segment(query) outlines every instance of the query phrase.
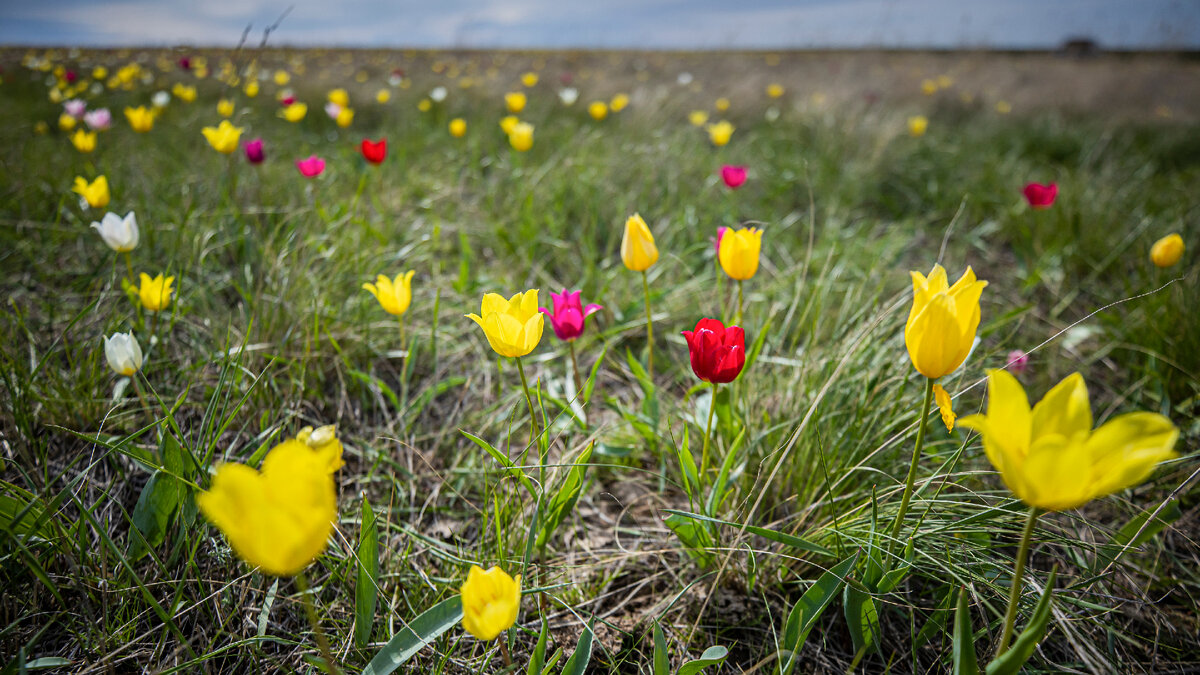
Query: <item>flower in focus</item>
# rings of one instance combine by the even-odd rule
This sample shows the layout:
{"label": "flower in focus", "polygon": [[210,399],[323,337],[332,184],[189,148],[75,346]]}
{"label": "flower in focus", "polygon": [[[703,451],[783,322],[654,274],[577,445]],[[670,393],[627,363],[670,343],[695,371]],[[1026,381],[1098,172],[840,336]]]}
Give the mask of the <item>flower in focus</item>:
{"label": "flower in focus", "polygon": [[689,123],[696,127],[704,126],[707,122],[709,117],[707,112],[702,110],[695,110],[690,112],[688,116]]}
{"label": "flower in focus", "polygon": [[342,108],[349,106],[349,97],[347,91],[342,88],[335,88],[328,92],[327,99],[330,102]]}
{"label": "flower in focus", "polygon": [[296,160],[295,164],[302,175],[307,178],[313,178],[320,175],[324,171],[326,163],[325,160],[314,155],[304,159]]}
{"label": "flower in focus", "polygon": [[105,243],[113,250],[117,252],[128,252],[134,250],[139,242],[139,233],[135,212],[131,211],[123,218],[113,213],[106,213],[100,222],[92,222],[90,226],[99,233]]}
{"label": "flower in focus", "polygon": [[87,203],[92,208],[102,208],[108,205],[110,198],[110,193],[106,176],[101,175],[95,179],[90,183],[82,177],[77,176],[74,181],[74,185],[72,191],[80,195]]}
{"label": "flower in focus", "polygon": [[728,229],[721,236],[719,245],[718,258],[722,268],[732,279],[742,281],[750,279],[756,274],[759,262],[763,230],[756,228],[744,228],[736,230]]}
{"label": "flower in focus", "polygon": [[228,118],[233,115],[235,108],[234,102],[231,99],[223,98],[218,101],[217,107],[217,111],[220,116]]}
{"label": "flower in focus", "polygon": [[783,86],[777,83],[771,83],[766,88],[766,92],[769,97],[775,99],[782,97],[785,91]]}
{"label": "flower in focus", "polygon": [[96,132],[85,131],[78,128],[70,138],[72,144],[80,153],[91,153],[96,147],[97,136]]}
{"label": "flower in focus", "polygon": [[115,333],[110,337],[106,337],[104,346],[106,359],[111,369],[120,376],[131,376],[141,369],[143,364],[143,353],[135,337],[130,333]]}
{"label": "flower in focus", "polygon": [[731,189],[736,189],[745,183],[747,176],[747,170],[745,166],[731,165],[724,165],[721,169],[721,177],[727,187]]}
{"label": "flower in focus", "polygon": [[953,412],[951,399],[947,391],[939,384],[933,384],[933,390],[934,398],[939,409],[942,420],[948,431],[952,431],[957,415]]}
{"label": "flower in focus", "polygon": [[415,273],[414,269],[396,276],[394,281],[382,274],[378,275],[375,284],[365,283],[361,286],[374,296],[385,311],[393,315],[399,316],[405,313],[410,306],[412,297],[411,288],[411,280]]}
{"label": "flower in focus", "polygon": [[522,112],[526,105],[527,101],[526,93],[521,92],[511,92],[504,95],[506,107],[509,112],[514,114]]}
{"label": "flower in focus", "polygon": [[578,90],[573,87],[566,87],[558,91],[558,95],[562,104],[568,106],[572,106],[578,99]]}
{"label": "flower in focus", "polygon": [[467,580],[461,587],[463,614],[462,623],[465,630],[477,639],[485,641],[493,640],[515,623],[519,610],[521,595],[520,574],[514,579],[498,567],[493,567],[486,571],[472,564]]}
{"label": "flower in focus", "polygon": [[237,555],[248,563],[276,576],[292,576],[302,571],[325,549],[337,515],[336,489],[325,457],[298,439],[289,439],[271,449],[264,460],[261,472],[243,464],[225,463],[218,466],[209,490],[199,493],[196,498],[197,505],[206,518],[223,532]]}
{"label": "flower in focus", "polygon": [[361,141],[360,148],[361,153],[366,161],[372,164],[377,165],[381,164],[385,159],[387,152],[387,143],[386,138],[381,138],[378,142],[373,142],[365,138]]}
{"label": "flower in focus", "polygon": [[539,76],[533,72],[526,72],[521,77],[521,81],[524,86],[528,88],[535,87],[539,80]]}
{"label": "flower in focus", "polygon": [[303,427],[297,434],[296,439],[305,444],[317,452],[323,465],[330,474],[334,473],[344,465],[343,456],[344,447],[336,433],[336,425],[324,425],[314,429],[310,426]]}
{"label": "flower in focus", "polygon": [[1029,354],[1020,349],[1010,351],[1006,358],[1006,368],[1011,372],[1018,375],[1022,374],[1028,369],[1029,359]]}
{"label": "flower in focus", "polygon": [[1058,193],[1058,188],[1055,182],[1044,185],[1037,183],[1029,183],[1023,188],[1022,192],[1030,207],[1037,209],[1048,209],[1054,202]]}
{"label": "flower in focus", "polygon": [[1185,251],[1185,244],[1181,236],[1177,233],[1173,233],[1156,241],[1151,250],[1150,256],[1153,263],[1160,268],[1172,267],[1180,261]]}
{"label": "flower in focus", "polygon": [[723,384],[731,382],[736,379],[744,367],[746,354],[743,329],[737,326],[726,327],[717,319],[703,318],[698,321],[693,331],[681,331],[688,344],[692,369],[696,376],[703,381],[716,384]]}
{"label": "flower in focus", "polygon": [[551,293],[553,312],[545,308],[540,308],[540,312],[550,317],[552,327],[559,340],[570,341],[577,339],[582,333],[585,327],[585,321],[587,317],[604,308],[597,304],[590,304],[584,307],[581,301],[581,291],[568,292],[565,288],[561,294]]}
{"label": "flower in focus", "polygon": [[281,117],[288,121],[293,123],[301,121],[306,115],[308,109],[306,104],[302,102],[294,102],[285,106],[279,113]]}
{"label": "flower in focus", "polygon": [[538,289],[532,289],[522,293],[515,294],[508,300],[496,293],[487,293],[482,299],[480,315],[472,314],[465,315],[474,321],[482,328],[491,347],[497,354],[507,357],[519,357],[529,354],[539,343],[544,327],[544,317],[538,308]]}
{"label": "flower in focus", "polygon": [[517,122],[508,134],[508,139],[511,147],[515,150],[522,152],[528,151],[532,147],[534,140],[534,129],[533,125],[525,122]]}
{"label": "flower in focus", "polygon": [[133,131],[140,133],[145,133],[151,131],[153,127],[155,119],[155,114],[144,106],[139,106],[135,108],[127,106],[124,110],[124,114]]}
{"label": "flower in focus", "polygon": [[614,112],[620,112],[628,106],[630,99],[628,95],[623,93],[617,93],[611,100],[609,104],[610,109]]}
{"label": "flower in focus", "polygon": [[164,277],[161,273],[152,279],[147,273],[141,273],[138,294],[144,308],[148,311],[156,312],[165,309],[170,303],[173,291],[172,286],[175,276]]}
{"label": "flower in focus", "polygon": [[602,101],[595,101],[588,105],[588,113],[595,121],[600,121],[606,118],[608,114],[608,105]]}
{"label": "flower in focus", "polygon": [[621,244],[621,255],[624,265],[632,271],[645,271],[658,260],[659,254],[653,236],[644,220],[639,214],[635,214],[627,219]]}
{"label": "flower in focus", "polygon": [[110,129],[112,122],[112,117],[110,111],[105,107],[84,113],[83,120],[90,129],[100,131]]}
{"label": "flower in focus", "polygon": [[217,127],[204,127],[201,131],[212,148],[223,154],[230,154],[237,150],[239,143],[240,135],[244,129],[236,127],[227,120],[222,120]]}
{"label": "flower in focus", "polygon": [[907,118],[907,126],[909,135],[913,137],[919,137],[925,134],[928,126],[928,119],[924,116],[918,115]]}
{"label": "flower in focus", "polygon": [[352,108],[341,108],[338,112],[335,118],[335,121],[338,127],[343,128],[348,128],[352,123],[354,118],[355,112]]}
{"label": "flower in focus", "polygon": [[519,117],[512,115],[503,117],[500,121],[499,125],[505,134],[510,134],[515,126],[520,123]]}
{"label": "flower in focus", "polygon": [[252,164],[260,164],[265,160],[264,141],[260,138],[255,138],[245,144],[244,149],[247,160]]}
{"label": "flower in focus", "polygon": [[449,122],[449,131],[452,136],[456,138],[461,138],[466,135],[467,127],[467,122],[462,118],[455,118]]}
{"label": "flower in focus", "polygon": [[987,281],[978,281],[970,267],[953,286],[949,286],[946,271],[936,263],[928,278],[917,272],[911,272],[914,298],[905,329],[905,342],[912,363],[922,375],[934,379],[951,373],[963,363],[973,346],[980,318],[980,297]]}
{"label": "flower in focus", "polygon": [[706,127],[709,135],[710,140],[714,146],[720,147],[726,145],[735,129],[733,125],[723,120],[715,124],[711,124]]}
{"label": "flower in focus", "polygon": [[1085,382],[1079,373],[1070,375],[1052,389],[1031,409],[1025,391],[1015,377],[1003,370],[992,370],[988,377],[988,405],[986,415],[971,415],[959,421],[960,426],[980,432],[988,458],[1011,491],[1029,506],[1055,511],[1075,508],[1092,500],[1135,485],[1146,479],[1158,463],[1178,456],[1172,449],[1180,433],[1169,419],[1156,413],[1137,412],[1121,415],[1092,430],[1093,420]]}

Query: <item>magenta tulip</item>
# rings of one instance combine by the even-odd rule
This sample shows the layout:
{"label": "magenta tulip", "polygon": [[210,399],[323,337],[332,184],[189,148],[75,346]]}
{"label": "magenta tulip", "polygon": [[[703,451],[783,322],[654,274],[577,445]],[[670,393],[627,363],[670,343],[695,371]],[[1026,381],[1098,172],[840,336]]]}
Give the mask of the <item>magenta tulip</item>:
{"label": "magenta tulip", "polygon": [[721,176],[727,187],[731,189],[736,189],[743,185],[747,177],[747,169],[745,166],[725,165],[721,169]]}
{"label": "magenta tulip", "polygon": [[1035,209],[1048,209],[1053,205],[1058,193],[1058,188],[1056,183],[1050,183],[1046,185],[1035,183],[1029,183],[1023,190],[1023,194],[1031,207]]}
{"label": "magenta tulip", "polygon": [[324,170],[326,165],[325,160],[314,155],[304,159],[296,161],[296,165],[302,175],[308,178],[312,178],[321,174]]}
{"label": "magenta tulip", "polygon": [[710,237],[710,241],[713,242],[715,251],[719,256],[721,241],[728,228],[721,226],[717,228],[717,233],[716,238]]}
{"label": "magenta tulip", "polygon": [[561,294],[550,293],[553,303],[553,312],[541,307],[540,311],[549,317],[553,330],[558,338],[565,341],[573,341],[581,335],[585,326],[585,319],[592,314],[602,309],[602,305],[590,304],[583,308],[581,301],[581,291],[568,292],[565,288]]}
{"label": "magenta tulip", "polygon": [[255,138],[245,144],[244,148],[246,157],[249,162],[253,164],[261,164],[265,159],[264,145],[261,138]]}

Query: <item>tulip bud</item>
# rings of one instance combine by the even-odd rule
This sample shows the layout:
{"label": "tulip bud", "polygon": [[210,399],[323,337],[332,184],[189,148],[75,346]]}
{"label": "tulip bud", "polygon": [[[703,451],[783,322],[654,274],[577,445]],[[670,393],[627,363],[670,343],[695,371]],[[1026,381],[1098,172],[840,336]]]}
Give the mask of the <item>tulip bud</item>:
{"label": "tulip bud", "polygon": [[632,271],[645,271],[658,260],[659,254],[653,236],[645,222],[639,214],[635,214],[627,219],[621,245],[621,254],[622,260],[626,267]]}
{"label": "tulip bud", "polygon": [[732,189],[736,189],[744,183],[747,177],[747,171],[745,166],[724,165],[721,170],[721,176],[726,186]]}
{"label": "tulip bud", "polygon": [[1041,210],[1046,209],[1052,206],[1057,196],[1058,190],[1056,183],[1051,183],[1044,185],[1037,183],[1030,183],[1025,186],[1022,192],[1030,207]]}
{"label": "tulip bud", "polygon": [[261,164],[265,159],[264,144],[262,138],[256,138],[247,142],[244,149],[247,160],[252,164]]}
{"label": "tulip bud", "polygon": [[1167,268],[1173,266],[1179,262],[1185,250],[1185,245],[1181,236],[1177,233],[1173,233],[1157,241],[1151,249],[1151,261],[1160,268]]}
{"label": "tulip bud", "polygon": [[105,353],[108,363],[113,371],[122,376],[131,376],[142,368],[143,362],[143,356],[140,346],[132,333],[116,333],[110,337],[105,337]]}

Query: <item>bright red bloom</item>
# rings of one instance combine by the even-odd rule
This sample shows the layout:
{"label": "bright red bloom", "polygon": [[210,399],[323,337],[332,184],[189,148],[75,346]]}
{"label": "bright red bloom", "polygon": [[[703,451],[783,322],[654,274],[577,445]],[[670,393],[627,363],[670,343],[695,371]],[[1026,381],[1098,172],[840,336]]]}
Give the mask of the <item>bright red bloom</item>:
{"label": "bright red bloom", "polygon": [[377,142],[373,142],[368,139],[363,139],[361,143],[360,149],[363,156],[367,162],[377,165],[383,162],[387,153],[387,143],[386,138],[382,138]]}
{"label": "bright red bloom", "polygon": [[725,327],[718,319],[702,318],[697,323],[694,331],[681,331],[688,343],[692,368],[697,377],[704,381],[712,383],[729,383],[736,379],[744,367],[746,357],[744,331],[738,326]]}
{"label": "bright red bloom", "polygon": [[553,303],[553,314],[545,308],[538,310],[549,317],[553,330],[558,338],[565,341],[571,341],[579,337],[584,330],[586,317],[604,308],[597,304],[589,304],[585,309],[580,299],[581,291],[568,292],[565,288],[561,294],[550,293]]}
{"label": "bright red bloom", "polygon": [[1023,190],[1023,194],[1030,206],[1035,209],[1047,209],[1053,204],[1057,196],[1058,190],[1056,183],[1051,183],[1047,185],[1043,185],[1038,183],[1029,183]]}
{"label": "bright red bloom", "polygon": [[724,165],[721,169],[721,176],[727,187],[731,189],[737,189],[746,181],[747,175],[747,168],[744,166]]}

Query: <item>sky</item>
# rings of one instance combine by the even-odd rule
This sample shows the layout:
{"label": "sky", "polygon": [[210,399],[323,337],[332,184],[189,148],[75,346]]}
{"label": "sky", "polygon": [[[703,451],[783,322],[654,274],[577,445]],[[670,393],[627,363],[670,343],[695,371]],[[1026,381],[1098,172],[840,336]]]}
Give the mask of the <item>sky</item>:
{"label": "sky", "polygon": [[0,44],[86,46],[181,45],[235,45],[247,25],[252,25],[250,42],[257,45],[263,30],[293,5],[270,44],[381,47],[723,49],[862,47],[963,48],[1054,48],[1071,37],[1089,36],[1103,47],[1133,49],[1200,49],[1200,0],[414,0],[0,0]]}

